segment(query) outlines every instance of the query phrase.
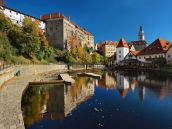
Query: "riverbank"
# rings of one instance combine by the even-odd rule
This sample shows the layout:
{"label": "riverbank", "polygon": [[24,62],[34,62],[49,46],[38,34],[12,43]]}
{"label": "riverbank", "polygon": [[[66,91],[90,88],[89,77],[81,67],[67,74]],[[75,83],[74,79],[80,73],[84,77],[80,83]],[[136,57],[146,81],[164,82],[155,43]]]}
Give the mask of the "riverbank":
{"label": "riverbank", "polygon": [[[56,78],[52,78],[54,77],[61,73],[68,72],[68,68],[67,65],[61,64],[63,65],[57,65],[51,64],[53,65],[19,65],[14,67],[11,73],[14,75],[16,72],[20,71],[20,75],[18,76],[13,77],[9,80],[4,83],[0,89],[0,129],[24,129],[24,125],[22,113],[21,108],[21,101],[23,93],[27,87],[30,81],[31,82],[44,80],[48,81]],[[70,71],[80,70],[84,70],[84,67],[79,67],[75,66],[70,69]],[[92,67],[95,68],[102,68],[104,67],[97,66]]]}
{"label": "riverbank", "polygon": [[141,72],[155,72],[156,74],[156,72],[164,74],[168,74],[172,75],[172,68],[170,67],[155,68],[149,67],[129,67],[119,66],[121,67],[110,68],[110,70],[125,71]]}
{"label": "riverbank", "polygon": [[34,81],[38,79],[42,79],[40,77],[41,74],[45,73],[49,73],[53,71],[60,72],[58,73],[67,71],[67,69],[65,65],[39,65],[35,66],[31,65],[29,66],[18,66],[15,68],[15,72],[16,71],[20,70],[21,72],[19,77],[15,77],[9,81],[6,82],[0,90],[0,129],[24,129],[24,125],[22,113],[21,108],[21,100],[23,92],[27,87],[29,83],[29,82]]}

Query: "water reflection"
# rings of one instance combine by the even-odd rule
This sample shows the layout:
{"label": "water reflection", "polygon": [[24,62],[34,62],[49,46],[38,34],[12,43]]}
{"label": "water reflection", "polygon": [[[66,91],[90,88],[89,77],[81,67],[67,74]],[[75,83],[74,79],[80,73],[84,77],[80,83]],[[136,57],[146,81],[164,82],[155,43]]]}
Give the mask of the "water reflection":
{"label": "water reflection", "polygon": [[71,85],[73,86],[63,85],[54,85],[34,86],[30,86],[27,90],[23,97],[22,102],[22,108],[24,116],[25,126],[28,127],[36,122],[38,122],[42,119],[46,118],[52,120],[61,120],[71,113],[79,104],[87,100],[94,95],[94,89],[95,83],[94,85],[94,80],[90,78],[75,78],[75,83]]}
{"label": "water reflection", "polygon": [[[108,71],[110,72],[103,72],[102,79],[96,80],[92,78],[84,77],[76,77],[75,82],[72,86],[64,85],[54,85],[34,86],[30,86],[27,90],[23,96],[22,103],[22,109],[26,128],[32,129],[43,128],[41,125],[46,125],[46,128],[50,128],[54,129],[58,127],[63,129],[68,128],[74,129],[101,128],[117,128],[126,129],[131,128],[150,129],[154,128],[158,129],[163,129],[170,126],[172,117],[168,119],[169,118],[163,117],[171,113],[171,117],[172,115],[172,111],[169,111],[171,102],[172,94],[172,81],[170,76],[163,76],[159,74],[153,75],[155,74],[142,73],[138,73],[116,72]],[[159,124],[152,126],[151,122],[152,118]],[[53,120],[58,126],[52,127],[50,126]],[[155,106],[154,111],[147,107],[152,107]],[[85,127],[83,125],[87,120],[88,122]],[[122,124],[121,121],[126,121],[126,124]],[[167,122],[164,126],[161,121]],[[146,125],[142,127],[139,126],[143,123]],[[124,101],[120,101],[119,97]],[[161,100],[164,103],[160,103]],[[117,107],[113,106],[117,104]],[[101,124],[100,121],[104,121]],[[48,124],[46,123],[48,119]],[[138,121],[134,123],[133,121]]]}
{"label": "water reflection", "polygon": [[144,98],[146,90],[147,89],[154,93],[154,94],[160,98],[160,100],[164,99],[168,94],[168,92],[171,88],[172,90],[172,83],[171,79],[172,79],[170,76],[161,76],[160,74],[154,75],[155,74],[141,73],[137,73],[119,72],[114,72],[108,71],[110,72],[105,72],[102,79],[98,81],[98,86],[103,88],[110,89],[115,89],[119,91],[121,97],[124,98],[125,98],[130,90],[134,92],[137,87],[138,89],[138,95],[142,103],[144,100]]}

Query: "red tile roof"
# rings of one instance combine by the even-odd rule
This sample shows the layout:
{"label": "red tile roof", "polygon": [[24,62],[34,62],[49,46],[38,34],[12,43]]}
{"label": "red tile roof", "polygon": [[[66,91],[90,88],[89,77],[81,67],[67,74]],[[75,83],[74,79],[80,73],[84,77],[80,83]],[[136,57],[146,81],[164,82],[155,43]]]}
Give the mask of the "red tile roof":
{"label": "red tile roof", "polygon": [[124,47],[130,48],[129,47],[127,43],[123,37],[121,40],[120,38],[119,44],[118,42],[117,48]]}
{"label": "red tile roof", "polygon": [[106,41],[106,43],[105,41],[103,45],[112,45],[117,46],[118,44],[118,42]]}
{"label": "red tile roof", "polygon": [[141,45],[146,46],[147,45],[146,41],[142,40],[144,41],[139,40],[141,41],[132,41],[128,44],[134,45],[135,47],[135,45],[139,46],[143,46]]}
{"label": "red tile roof", "polygon": [[169,42],[169,41],[162,39],[157,38],[159,39],[156,40],[151,44],[149,46],[142,50],[141,51],[139,54],[139,55],[143,55],[156,54],[166,53],[171,45],[172,45],[172,43]]}
{"label": "red tile roof", "polygon": [[135,56],[137,56],[140,52],[141,51],[129,51]]}

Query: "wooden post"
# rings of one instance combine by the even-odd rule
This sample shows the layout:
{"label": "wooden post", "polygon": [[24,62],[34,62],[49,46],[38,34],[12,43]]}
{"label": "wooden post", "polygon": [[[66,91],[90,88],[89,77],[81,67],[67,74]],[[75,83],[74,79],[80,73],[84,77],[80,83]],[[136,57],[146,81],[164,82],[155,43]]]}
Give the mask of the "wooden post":
{"label": "wooden post", "polygon": [[68,71],[70,71],[70,65],[68,63],[67,68],[68,66]]}

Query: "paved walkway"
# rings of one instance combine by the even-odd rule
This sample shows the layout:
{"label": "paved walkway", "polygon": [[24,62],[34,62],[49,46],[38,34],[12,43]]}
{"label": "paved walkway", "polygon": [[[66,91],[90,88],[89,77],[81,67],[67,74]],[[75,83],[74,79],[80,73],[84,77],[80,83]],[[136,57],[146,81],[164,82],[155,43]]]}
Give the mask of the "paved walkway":
{"label": "paved walkway", "polygon": [[[20,77],[16,77],[9,81],[5,84],[3,86],[0,90],[0,129],[24,129],[24,125],[22,113],[21,108],[21,101],[23,92],[28,85],[29,82],[33,81],[38,78],[38,76],[37,74],[51,71],[53,70],[57,70],[60,71],[60,68],[59,67],[47,66],[36,66],[34,69],[33,66],[26,66],[22,68],[22,71],[24,71]],[[20,67],[19,69],[21,69]],[[36,75],[36,71],[37,73]]]}

